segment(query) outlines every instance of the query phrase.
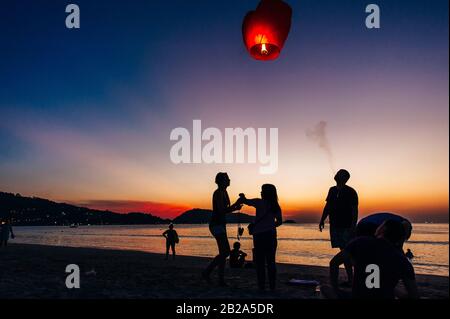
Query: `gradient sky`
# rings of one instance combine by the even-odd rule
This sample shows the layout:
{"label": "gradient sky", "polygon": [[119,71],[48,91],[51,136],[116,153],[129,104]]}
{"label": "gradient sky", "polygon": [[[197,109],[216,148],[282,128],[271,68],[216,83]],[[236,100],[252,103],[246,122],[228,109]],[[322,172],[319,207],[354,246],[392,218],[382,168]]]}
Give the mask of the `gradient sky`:
{"label": "gradient sky", "polygon": [[[325,121],[334,167],[346,167],[353,175],[349,182],[359,193],[361,215],[376,211],[394,211],[421,220],[448,220],[449,147],[448,0],[419,1],[289,0],[294,12],[291,32],[279,59],[273,63],[251,60],[242,43],[241,26],[245,12],[256,8],[257,0],[97,1],[4,0],[0,4],[0,191],[15,192],[122,212],[139,210],[171,217],[191,207],[210,208],[216,171],[227,171],[231,178],[230,197],[244,191],[249,197],[259,195],[259,186],[267,181],[276,185],[286,216],[298,218],[314,216],[321,211],[328,188],[334,183],[326,153],[304,133],[321,121]],[[192,130],[192,119],[201,119],[204,127],[279,127],[279,171],[273,175],[260,175],[255,164],[212,165],[202,164],[173,165],[169,158],[171,129],[181,126]],[[65,5],[76,2],[81,8],[81,30],[65,29]],[[375,3],[381,7],[381,30],[365,29],[365,5]]]}

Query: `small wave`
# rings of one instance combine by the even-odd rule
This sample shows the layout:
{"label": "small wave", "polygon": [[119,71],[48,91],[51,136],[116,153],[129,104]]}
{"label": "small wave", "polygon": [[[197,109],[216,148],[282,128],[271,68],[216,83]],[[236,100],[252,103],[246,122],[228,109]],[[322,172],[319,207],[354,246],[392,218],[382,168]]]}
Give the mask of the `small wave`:
{"label": "small wave", "polygon": [[[111,233],[105,234],[81,233],[72,234],[68,233],[67,232],[66,236],[72,236],[76,237],[81,236],[86,236],[107,237],[130,237],[151,238],[163,238],[163,236],[162,235],[150,234],[109,234]],[[193,236],[184,236],[181,235],[178,237],[183,238],[197,238],[197,239],[214,238],[210,235],[207,235],[203,236],[199,235]],[[59,237],[62,234],[58,234]]]}
{"label": "small wave", "polygon": [[323,242],[327,242],[331,241],[329,239],[315,238],[278,238],[278,240],[285,241],[312,241]]}
{"label": "small wave", "polygon": [[[110,237],[129,237],[152,238],[162,238],[162,235],[152,234],[130,234],[98,233],[66,233],[63,235],[72,236],[87,236]],[[288,241],[311,242],[329,242],[329,239],[319,238],[299,238],[279,237],[278,240],[281,241]],[[437,245],[449,245],[449,241],[407,241],[406,244],[414,244]],[[180,237],[184,238],[199,239],[206,239],[213,237],[210,235],[184,235],[180,234]],[[244,236],[243,239],[252,239],[248,236]],[[229,235],[230,239],[235,236]],[[57,235],[59,236],[62,234],[58,233]],[[51,235],[51,233],[48,234]]]}
{"label": "small wave", "polygon": [[447,241],[408,241],[404,244],[419,244],[436,245],[449,245],[449,242]]}
{"label": "small wave", "polygon": [[448,270],[449,266],[450,265],[440,264],[426,263],[422,263],[414,262],[413,260],[413,265],[416,266],[434,267],[441,268],[447,268]]}
{"label": "small wave", "polygon": [[[71,236],[88,236],[111,237],[133,237],[156,238],[163,238],[163,235],[149,234],[114,234],[110,233],[106,234],[82,233],[72,234],[68,233],[64,235]],[[284,238],[282,237],[277,239],[280,241],[301,241],[329,242],[329,239],[313,238]],[[180,234],[179,237],[181,238],[202,239],[209,238],[213,239],[212,235],[184,235]],[[243,239],[250,239],[253,237],[248,236],[244,236]],[[228,236],[231,240],[234,236],[229,234]]]}

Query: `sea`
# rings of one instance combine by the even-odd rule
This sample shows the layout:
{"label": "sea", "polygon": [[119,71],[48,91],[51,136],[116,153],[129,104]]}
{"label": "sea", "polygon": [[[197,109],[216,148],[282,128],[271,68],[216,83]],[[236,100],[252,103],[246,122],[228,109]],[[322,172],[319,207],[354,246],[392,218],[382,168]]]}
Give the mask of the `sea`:
{"label": "sea", "polygon": [[[10,242],[75,247],[86,247],[108,249],[131,250],[159,253],[165,253],[165,239],[161,236],[168,225],[159,225],[103,226],[80,226],[76,228],[57,226],[15,226],[14,230],[16,237]],[[337,251],[331,248],[328,230],[319,233],[318,224],[285,224],[278,228],[278,239],[277,262],[307,265],[326,266]],[[414,224],[411,238],[404,246],[405,250],[409,248],[416,257],[412,260],[416,273],[423,274],[449,276],[449,224]],[[211,236],[207,225],[175,225],[181,241],[176,247],[178,255],[212,257],[218,252],[214,238]],[[252,239],[245,231],[243,238],[240,238],[241,249],[251,257]],[[237,240],[237,225],[232,224],[227,226],[229,239],[231,245]]]}

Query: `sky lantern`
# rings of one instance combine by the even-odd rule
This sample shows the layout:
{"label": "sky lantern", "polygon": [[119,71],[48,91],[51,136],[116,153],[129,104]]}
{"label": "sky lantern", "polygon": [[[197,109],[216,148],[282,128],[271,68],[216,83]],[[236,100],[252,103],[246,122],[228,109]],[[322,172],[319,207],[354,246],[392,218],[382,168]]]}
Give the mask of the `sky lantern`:
{"label": "sky lantern", "polygon": [[290,6],[281,0],[261,0],[256,10],[248,12],[244,19],[242,29],[244,43],[251,56],[255,59],[264,61],[276,59],[279,55],[287,38],[291,24],[292,10]]}

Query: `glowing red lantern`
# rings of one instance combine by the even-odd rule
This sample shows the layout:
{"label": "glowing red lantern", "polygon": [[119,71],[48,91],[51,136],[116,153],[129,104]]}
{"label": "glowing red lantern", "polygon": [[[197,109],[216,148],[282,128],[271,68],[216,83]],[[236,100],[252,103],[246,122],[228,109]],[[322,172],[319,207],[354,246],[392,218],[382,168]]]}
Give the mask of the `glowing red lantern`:
{"label": "glowing red lantern", "polygon": [[252,57],[258,60],[273,60],[278,57],[287,38],[291,24],[292,10],[290,6],[281,0],[261,0],[255,11],[251,11],[245,16],[242,28],[243,38],[247,49]]}

